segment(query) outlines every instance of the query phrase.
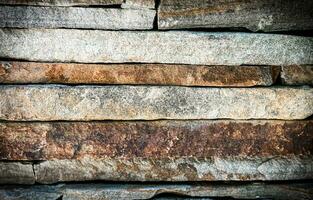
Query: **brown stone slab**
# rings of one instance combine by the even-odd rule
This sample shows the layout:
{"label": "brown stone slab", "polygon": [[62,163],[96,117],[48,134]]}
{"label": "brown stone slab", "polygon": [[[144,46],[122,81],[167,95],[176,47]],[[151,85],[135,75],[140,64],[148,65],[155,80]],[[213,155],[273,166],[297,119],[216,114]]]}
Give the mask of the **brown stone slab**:
{"label": "brown stone slab", "polygon": [[[35,177],[33,167],[31,163],[10,162],[1,162],[0,160],[0,184],[34,184],[35,182]],[[1,148],[0,146],[0,151],[2,152]]]}
{"label": "brown stone slab", "polygon": [[313,120],[299,121],[225,121],[221,121],[180,121],[128,122],[75,122],[27,123],[0,123],[0,159],[5,160],[39,160],[62,159],[81,159],[89,157],[97,159],[106,158],[143,158],[156,159],[182,157],[204,158],[211,157],[224,158],[236,156],[240,158],[255,157],[281,156],[300,155],[311,155],[313,152]]}
{"label": "brown stone slab", "polygon": [[117,183],[113,184],[105,183],[91,183],[46,185],[24,186],[0,186],[0,200],[7,200],[20,199],[39,200],[46,199],[53,200],[57,200],[61,198],[65,200],[71,200],[84,199],[92,200],[115,199],[129,200],[132,199],[177,199],[202,199],[221,198],[250,199],[303,200],[312,199],[313,195],[313,185],[312,181],[308,182],[302,181],[300,182],[278,183],[259,182],[243,183],[190,183],[186,184],[164,183],[160,184],[142,183]]}
{"label": "brown stone slab", "polygon": [[290,85],[313,85],[313,65],[293,65],[289,66],[283,66],[281,72],[281,79],[283,84]]}
{"label": "brown stone slab", "polygon": [[255,31],[273,31],[300,30],[313,29],[313,1],[309,0],[254,0],[246,1],[238,0],[216,1],[205,1],[183,0],[161,0],[158,17],[158,28],[163,29],[200,28],[246,28]]}
{"label": "brown stone slab", "polygon": [[294,180],[313,179],[313,156],[278,156],[252,157],[235,157],[223,158],[217,157],[204,158],[188,157],[155,159],[153,158],[109,158],[97,159],[89,158],[69,160],[50,160],[34,165],[35,174],[37,182],[45,184],[73,181],[91,181],[95,180],[112,181],[255,181]]}
{"label": "brown stone slab", "polygon": [[246,86],[244,87],[260,85],[268,86],[274,83],[276,79],[280,69],[279,67],[263,66],[213,66],[191,65],[178,65],[156,64],[74,64],[54,63],[15,62],[14,62],[0,62],[0,83],[55,83],[78,84],[132,84],[173,85],[196,86]]}

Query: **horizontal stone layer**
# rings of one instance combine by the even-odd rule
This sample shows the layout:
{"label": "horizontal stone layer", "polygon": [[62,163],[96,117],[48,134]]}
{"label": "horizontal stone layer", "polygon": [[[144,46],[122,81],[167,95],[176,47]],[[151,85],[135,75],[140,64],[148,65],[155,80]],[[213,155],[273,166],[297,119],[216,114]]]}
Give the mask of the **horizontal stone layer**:
{"label": "horizontal stone layer", "polygon": [[0,160],[0,184],[34,184],[35,182],[35,177],[33,167],[31,163],[10,162],[1,162]]}
{"label": "horizontal stone layer", "polygon": [[[313,178],[313,160],[312,156],[267,156],[265,157],[252,157],[240,158],[236,157],[220,158],[216,157],[204,158],[182,157],[178,158],[164,158],[160,159],[144,158],[135,158],[129,159],[121,157],[119,158],[111,158],[95,159],[89,158],[69,160],[51,160],[33,164],[26,165],[27,169],[32,166],[34,170],[30,175],[35,177],[36,182],[46,184],[61,182],[78,181],[93,181],[97,180],[110,181],[183,181],[269,181],[300,180]],[[26,179],[23,170],[15,170],[12,177],[3,169],[0,179],[3,183],[8,182],[12,183],[17,180],[26,182],[30,179]],[[0,166],[7,163],[0,162]],[[19,178],[20,171],[23,171]],[[8,163],[14,165],[16,163]]]}
{"label": "horizontal stone layer", "polygon": [[127,63],[131,62],[142,63],[165,63],[188,64],[211,65],[270,65],[313,64],[313,38],[287,35],[269,34],[237,33],[218,33],[198,32],[176,31],[163,32],[131,31],[110,31],[88,30],[58,29],[51,29],[47,30],[39,29],[0,29],[0,58],[19,59],[33,61],[64,62],[99,63]]}
{"label": "horizontal stone layer", "polygon": [[159,159],[171,157],[189,157],[200,158],[211,157],[226,158],[230,156],[235,156],[243,158],[250,157],[282,156],[299,155],[313,155],[312,143],[313,139],[313,120],[308,121],[168,121],[146,122],[92,122],[86,123],[82,122],[28,123],[0,123],[0,159],[5,160],[39,160],[62,159],[103,158],[135,158],[139,157],[155,159]]}
{"label": "horizontal stone layer", "polygon": [[144,120],[167,119],[219,119],[223,118],[234,119],[305,119],[313,114],[313,89],[309,87],[287,88],[282,87],[264,88],[215,88],[160,86],[75,86],[75,87],[56,85],[2,85],[0,88],[0,120],[25,121],[43,121],[66,120],[80,121],[101,120]]}
{"label": "horizontal stone layer", "polygon": [[56,7],[14,6],[0,6],[0,27],[31,28],[70,28],[93,29],[108,29],[112,30],[129,29],[141,30],[153,28],[153,24],[156,12],[153,10],[144,9],[146,10],[118,9],[88,8],[68,7]]}
{"label": "horizontal stone layer", "polygon": [[229,198],[231,197],[237,199],[274,199],[283,200],[287,199],[292,200],[311,199],[313,195],[313,182],[283,183],[253,183],[210,183],[178,184],[109,184],[100,183],[96,184],[69,184],[28,186],[0,186],[0,197],[2,200],[23,199],[40,200],[44,199],[55,200],[62,198],[64,200],[68,200],[87,199],[92,200],[115,199],[158,199],[167,198],[167,196],[177,199],[186,199],[194,197],[201,197],[206,199],[211,198]]}
{"label": "horizontal stone layer", "polygon": [[293,65],[291,66],[283,66],[281,72],[281,79],[283,84],[290,85],[305,85],[303,84],[313,85],[313,65],[303,65],[301,66],[297,65]]}
{"label": "horizontal stone layer", "polygon": [[77,84],[133,84],[170,85],[201,86],[251,86],[262,85],[267,86],[271,85],[276,81],[280,68],[268,66],[202,66],[155,64],[107,64],[103,65],[97,64],[75,64],[53,63],[16,62],[0,62],[0,83],[54,83]]}
{"label": "horizontal stone layer", "polygon": [[160,29],[200,28],[246,28],[255,31],[275,31],[298,30],[308,30],[313,28],[313,1],[309,0],[300,0],[302,1],[290,0],[285,1],[279,0],[261,0],[243,1],[239,0],[217,1],[204,1],[182,0],[161,0],[158,18],[158,25]]}
{"label": "horizontal stone layer", "polygon": [[0,0],[0,4],[9,5],[26,5],[30,6],[30,5],[51,6],[105,6],[120,5],[125,8],[130,8],[141,9],[146,8],[151,9],[155,9],[155,4],[154,0]]}

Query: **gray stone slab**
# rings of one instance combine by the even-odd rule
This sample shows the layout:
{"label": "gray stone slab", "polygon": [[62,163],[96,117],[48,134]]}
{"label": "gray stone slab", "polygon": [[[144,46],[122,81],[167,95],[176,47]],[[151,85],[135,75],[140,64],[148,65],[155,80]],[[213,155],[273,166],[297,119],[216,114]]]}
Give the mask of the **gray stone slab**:
{"label": "gray stone slab", "polygon": [[211,158],[193,158],[189,157],[173,158],[161,158],[157,159],[141,158],[126,159],[122,158],[110,158],[96,159],[86,158],[78,160],[55,160],[45,161],[34,166],[35,174],[37,182],[47,184],[60,182],[101,180],[112,181],[168,181],[172,182],[183,181],[254,181],[258,180],[266,181],[313,179],[313,160],[311,156],[270,156],[259,158],[255,157],[239,158],[234,157],[224,158],[213,157]]}
{"label": "gray stone slab", "polygon": [[253,31],[275,31],[298,30],[307,30],[313,28],[313,1],[309,0],[257,0],[243,1],[239,0],[217,1],[204,1],[182,0],[161,0],[158,17],[158,25],[160,29],[202,28],[246,28]]}
{"label": "gray stone slab", "polygon": [[35,177],[33,167],[31,163],[26,163],[24,164],[20,162],[1,162],[0,160],[0,184],[34,184],[35,182]]}
{"label": "gray stone slab", "polygon": [[154,0],[26,0],[0,0],[0,4],[9,5],[28,5],[53,6],[114,6],[118,5],[124,7],[124,8],[141,9],[155,9],[155,4]]}
{"label": "gray stone slab", "polygon": [[0,27],[29,28],[69,28],[92,29],[101,29],[118,30],[123,29],[125,30],[130,29],[137,30],[152,29],[155,16],[155,11],[146,9],[144,10],[119,9],[95,8],[63,7],[52,7],[22,6],[0,6]]}
{"label": "gray stone slab", "polygon": [[122,184],[105,184],[101,183],[97,184],[62,184],[50,186],[43,185],[31,186],[0,186],[0,198],[3,200],[14,200],[18,199],[27,200],[40,200],[44,199],[53,200],[58,200],[61,196],[63,200],[71,200],[84,199],[92,200],[115,199],[154,199],[167,198],[167,200],[172,193],[172,198],[177,199],[200,199],[221,198],[252,199],[274,199],[283,200],[288,199],[292,200],[311,199],[313,195],[313,186],[312,182],[284,183],[258,183],[253,182],[249,183],[205,183],[183,184],[130,184],[120,183]]}
{"label": "gray stone slab", "polygon": [[83,121],[96,120],[144,120],[167,119],[217,119],[221,118],[238,119],[305,119],[313,114],[313,89],[309,87],[295,88],[273,87],[275,88],[192,88],[188,87],[158,86],[78,86],[74,87],[55,85],[36,85],[14,86],[6,85],[8,86],[0,86],[0,119],[4,120],[23,121],[33,120],[38,121],[65,120]]}
{"label": "gray stone slab", "polygon": [[110,31],[59,29],[51,29],[47,30],[39,29],[0,29],[0,58],[19,59],[33,61],[66,62],[99,63],[123,63],[127,62],[146,63],[166,63],[189,64],[218,65],[278,65],[301,64],[313,64],[313,38],[287,35],[239,33],[216,33],[177,31],[161,32],[117,31]]}

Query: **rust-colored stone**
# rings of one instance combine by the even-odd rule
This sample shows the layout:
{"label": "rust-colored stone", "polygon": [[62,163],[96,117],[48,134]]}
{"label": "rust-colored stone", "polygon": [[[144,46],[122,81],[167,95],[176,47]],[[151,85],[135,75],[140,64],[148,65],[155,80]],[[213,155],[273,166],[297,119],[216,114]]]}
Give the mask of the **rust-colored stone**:
{"label": "rust-colored stone", "polygon": [[82,83],[87,84],[144,84],[167,85],[202,86],[243,86],[270,85],[274,83],[279,72],[280,67],[262,66],[210,66],[188,65],[147,64],[107,64],[103,65],[99,64],[75,64],[53,63],[12,62],[2,62],[0,65],[0,83],[55,83],[78,84]]}
{"label": "rust-colored stone", "polygon": [[142,158],[157,159],[181,157],[186,157],[203,158],[214,157],[223,158],[235,156],[244,158],[251,157],[285,156],[294,155],[312,155],[313,149],[313,120],[307,120],[305,121],[167,121],[145,122],[71,122],[33,123],[0,123],[0,159],[9,160],[38,160],[61,159],[80,159],[88,157],[96,158],[134,158],[138,157]]}
{"label": "rust-colored stone", "polygon": [[281,77],[283,84],[290,85],[303,85],[307,84],[309,85],[313,85],[313,65],[291,65],[289,66],[283,66],[281,72]]}
{"label": "rust-colored stone", "polygon": [[199,1],[189,0],[161,0],[159,8],[158,21],[158,27],[161,29],[175,29],[198,28],[246,28],[253,31],[264,31],[270,32],[274,31],[303,30],[310,30],[313,26],[313,12],[312,14],[313,4],[311,0],[248,0],[227,0],[207,1],[203,0]]}

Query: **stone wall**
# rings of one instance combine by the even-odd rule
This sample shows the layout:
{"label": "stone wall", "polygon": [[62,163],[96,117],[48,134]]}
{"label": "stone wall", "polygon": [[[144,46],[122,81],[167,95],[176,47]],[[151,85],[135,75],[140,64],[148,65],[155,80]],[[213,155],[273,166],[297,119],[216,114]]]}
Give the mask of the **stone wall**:
{"label": "stone wall", "polygon": [[189,199],[197,198],[204,199],[228,198],[243,199],[313,199],[313,194],[313,36],[313,4],[311,0],[253,0],[249,1],[231,0],[206,1],[180,0],[100,0],[0,0],[0,199],[8,200],[19,199]]}

